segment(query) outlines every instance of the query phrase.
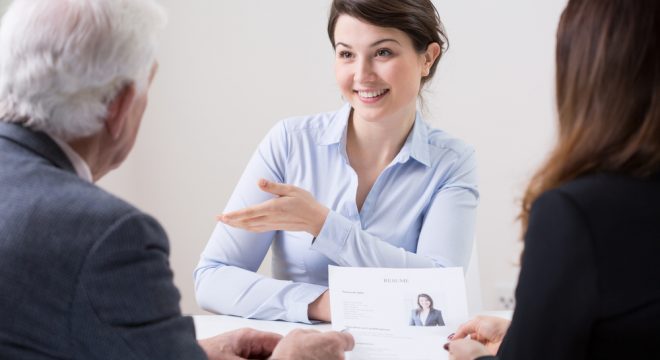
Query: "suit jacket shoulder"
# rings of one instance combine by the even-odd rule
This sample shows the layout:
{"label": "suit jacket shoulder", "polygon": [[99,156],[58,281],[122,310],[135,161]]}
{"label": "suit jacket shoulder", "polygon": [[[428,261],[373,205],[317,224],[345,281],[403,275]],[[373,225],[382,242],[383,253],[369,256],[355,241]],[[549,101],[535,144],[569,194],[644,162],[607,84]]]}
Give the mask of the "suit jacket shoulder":
{"label": "suit jacket shoulder", "polygon": [[203,351],[196,345],[192,320],[181,316],[178,304],[179,294],[173,283],[168,261],[169,247],[165,232],[155,220],[124,201],[77,177],[66,157],[48,137],[16,125],[0,123],[0,192],[3,196],[0,209],[0,295],[0,353],[10,358],[33,359],[54,359],[59,358],[82,359],[112,358],[133,359],[205,358]]}
{"label": "suit jacket shoulder", "polygon": [[660,352],[653,340],[660,331],[660,271],[656,265],[660,250],[660,182],[657,176],[643,179],[613,174],[596,174],[577,179],[541,195],[532,206],[516,296],[517,302],[511,325],[498,353],[502,359],[582,359],[589,358],[610,359],[629,358],[631,349],[645,358],[659,358]]}

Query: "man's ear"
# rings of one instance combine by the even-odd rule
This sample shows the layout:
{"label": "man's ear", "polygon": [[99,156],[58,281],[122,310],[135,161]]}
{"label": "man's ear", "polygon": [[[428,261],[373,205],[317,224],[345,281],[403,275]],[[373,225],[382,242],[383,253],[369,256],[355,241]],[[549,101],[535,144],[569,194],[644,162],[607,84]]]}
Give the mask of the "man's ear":
{"label": "man's ear", "polygon": [[134,100],[136,93],[135,87],[132,83],[123,86],[110,103],[109,103],[105,120],[105,128],[114,140],[118,139],[125,125],[129,110]]}

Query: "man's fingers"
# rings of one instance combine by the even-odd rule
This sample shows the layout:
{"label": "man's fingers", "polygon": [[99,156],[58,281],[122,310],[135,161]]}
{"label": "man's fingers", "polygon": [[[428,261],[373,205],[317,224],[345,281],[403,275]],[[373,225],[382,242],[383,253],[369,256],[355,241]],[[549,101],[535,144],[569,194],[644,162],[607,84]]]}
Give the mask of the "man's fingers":
{"label": "man's fingers", "polygon": [[319,330],[309,329],[297,328],[289,332],[290,335],[299,336],[307,334],[312,334],[316,333],[320,334]]}
{"label": "man's fingers", "polygon": [[353,336],[348,332],[338,332],[336,331],[320,332],[316,330],[308,329],[296,329],[288,333],[294,336],[311,336],[317,339],[317,340],[324,339],[330,343],[335,343],[339,346],[340,350],[349,351],[353,349],[355,344]]}
{"label": "man's fingers", "polygon": [[343,341],[344,345],[343,347],[344,351],[350,351],[353,349],[355,344],[353,336],[348,332],[339,332],[337,333],[342,341]]}
{"label": "man's fingers", "polygon": [[282,338],[282,335],[275,333],[269,332],[257,331],[253,338],[251,355],[270,355],[273,351]]}
{"label": "man's fingers", "polygon": [[274,333],[261,331],[250,328],[242,328],[225,334],[232,338],[232,354],[226,354],[227,359],[231,359],[262,358],[271,355],[274,349],[281,339],[281,335]]}

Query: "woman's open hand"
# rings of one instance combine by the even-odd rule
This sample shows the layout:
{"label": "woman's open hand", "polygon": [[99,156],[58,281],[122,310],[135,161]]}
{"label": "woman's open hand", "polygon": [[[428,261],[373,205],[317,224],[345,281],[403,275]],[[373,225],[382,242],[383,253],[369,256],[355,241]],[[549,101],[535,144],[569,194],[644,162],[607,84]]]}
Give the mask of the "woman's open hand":
{"label": "woman's open hand", "polygon": [[260,204],[220,215],[216,219],[230,226],[254,232],[263,232],[276,230],[295,231],[305,231],[314,236],[318,236],[329,213],[329,209],[317,202],[309,192],[293,185],[276,183],[262,179],[257,183],[260,189],[277,196],[276,198],[266,201]]}

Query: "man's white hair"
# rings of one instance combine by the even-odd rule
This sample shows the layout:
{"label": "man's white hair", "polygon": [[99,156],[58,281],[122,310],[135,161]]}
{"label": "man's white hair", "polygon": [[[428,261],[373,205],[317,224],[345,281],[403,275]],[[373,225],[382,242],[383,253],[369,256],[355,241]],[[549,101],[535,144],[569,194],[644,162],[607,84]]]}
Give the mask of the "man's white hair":
{"label": "man's white hair", "polygon": [[166,23],[164,9],[153,0],[14,0],[2,19],[0,27],[0,118],[5,121],[20,122],[34,129],[46,132],[66,141],[94,134],[101,129],[108,105],[121,88],[128,84],[134,84],[138,92],[146,90],[149,73],[154,62],[157,36]]}

